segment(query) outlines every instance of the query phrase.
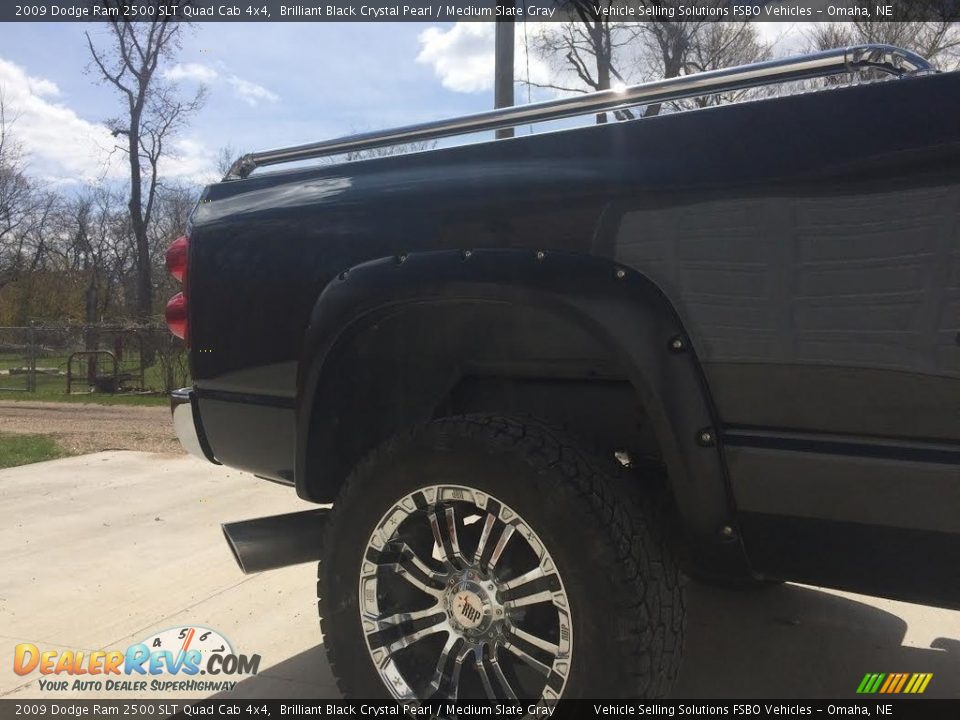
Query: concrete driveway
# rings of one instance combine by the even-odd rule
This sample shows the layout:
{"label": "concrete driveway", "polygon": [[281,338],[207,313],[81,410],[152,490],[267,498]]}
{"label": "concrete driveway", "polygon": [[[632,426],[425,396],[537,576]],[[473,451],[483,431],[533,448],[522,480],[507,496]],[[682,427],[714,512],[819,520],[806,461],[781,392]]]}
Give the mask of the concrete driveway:
{"label": "concrete driveway", "polygon": [[[262,655],[260,674],[242,681],[228,694],[235,697],[335,698],[336,686],[324,657],[315,609],[315,568],[312,563],[247,578],[238,571],[218,527],[222,522],[307,508],[290,489],[189,458],[130,452],[106,452],[0,471],[0,697],[77,697],[76,693],[40,692],[37,674],[15,675],[11,663],[15,644],[28,641],[44,649],[122,649],[166,628],[195,624],[214,628],[231,640],[236,651]],[[851,697],[865,672],[933,672],[927,697],[960,697],[960,613],[794,585],[749,592],[728,591],[691,584],[685,659],[676,698]],[[150,697],[145,693],[111,694],[118,698]],[[180,693],[179,697],[204,697],[202,693]]]}

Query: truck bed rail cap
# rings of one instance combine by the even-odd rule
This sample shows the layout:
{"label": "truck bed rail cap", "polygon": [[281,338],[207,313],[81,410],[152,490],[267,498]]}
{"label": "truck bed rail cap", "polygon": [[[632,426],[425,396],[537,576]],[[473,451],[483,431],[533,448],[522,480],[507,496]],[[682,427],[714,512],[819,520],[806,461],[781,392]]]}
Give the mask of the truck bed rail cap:
{"label": "truck bed rail cap", "polygon": [[324,141],[247,154],[232,165],[224,180],[243,179],[259,167],[328,156],[412,142],[419,142],[578,116],[586,114],[786,82],[855,72],[870,69],[899,77],[936,72],[935,68],[921,56],[908,50],[885,44],[866,44],[737,66],[644,83],[621,89],[604,91],[488,111],[447,119],[352,135]]}

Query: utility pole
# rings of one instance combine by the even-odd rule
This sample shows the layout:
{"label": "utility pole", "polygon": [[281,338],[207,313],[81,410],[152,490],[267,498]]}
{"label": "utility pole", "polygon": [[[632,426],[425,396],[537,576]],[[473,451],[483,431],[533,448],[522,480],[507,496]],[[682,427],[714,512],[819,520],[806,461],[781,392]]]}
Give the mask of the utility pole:
{"label": "utility pole", "polygon": [[[514,47],[515,25],[512,12],[516,9],[515,0],[497,0],[497,7],[500,13],[499,17],[508,19],[498,19],[495,23],[495,80],[494,84],[495,108],[510,107],[514,105]],[[496,131],[497,139],[514,137],[514,128],[503,128]]]}

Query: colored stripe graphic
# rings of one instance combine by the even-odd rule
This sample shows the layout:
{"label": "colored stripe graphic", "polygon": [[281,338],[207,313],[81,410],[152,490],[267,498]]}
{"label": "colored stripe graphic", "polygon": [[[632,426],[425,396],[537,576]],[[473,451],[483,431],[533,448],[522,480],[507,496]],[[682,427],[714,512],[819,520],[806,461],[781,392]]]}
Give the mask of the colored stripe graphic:
{"label": "colored stripe graphic", "polygon": [[866,673],[856,689],[856,694],[872,694],[876,693],[885,694],[923,694],[933,677],[933,673]]}
{"label": "colored stripe graphic", "polygon": [[909,691],[905,690],[904,692],[909,692],[912,694],[919,694],[924,692],[932,677],[932,673],[918,673],[920,674],[915,674],[911,681],[912,686]]}
{"label": "colored stripe graphic", "polygon": [[884,673],[867,673],[864,677],[857,689],[857,693],[862,694],[871,694],[875,693],[886,676]]}
{"label": "colored stripe graphic", "polygon": [[892,684],[895,684],[898,679],[899,681],[899,675],[895,673],[889,675],[886,680],[881,687],[879,691],[881,693],[887,693]]}
{"label": "colored stripe graphic", "polygon": [[897,693],[907,679],[909,673],[895,673],[890,675],[890,677],[879,692],[883,693],[892,694]]}

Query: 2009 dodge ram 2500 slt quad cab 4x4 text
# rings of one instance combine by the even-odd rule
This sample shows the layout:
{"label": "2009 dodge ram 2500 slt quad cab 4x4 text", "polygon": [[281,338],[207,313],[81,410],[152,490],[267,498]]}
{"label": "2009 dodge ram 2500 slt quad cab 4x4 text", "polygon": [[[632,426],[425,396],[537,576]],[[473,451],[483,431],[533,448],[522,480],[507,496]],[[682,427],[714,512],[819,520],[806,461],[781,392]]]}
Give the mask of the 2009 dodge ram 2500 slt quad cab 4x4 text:
{"label": "2009 dodge ram 2500 slt quad cab 4x4 text", "polygon": [[[693,75],[611,91],[244,156],[223,181],[206,188],[185,235],[168,252],[168,267],[184,284],[167,309],[170,326],[189,341],[193,386],[173,395],[174,422],[185,446],[199,456],[293,486],[300,497],[332,508],[224,526],[239,561],[249,571],[319,558],[319,606],[326,649],[343,693],[361,697],[655,697],[667,691],[679,665],[684,626],[683,573],[735,583],[792,580],[935,604],[957,605],[960,594],[960,73],[938,73],[915,54],[887,46],[862,46]],[[260,166],[604,111],[609,122],[511,139],[255,174]],[[611,111],[793,80],[868,72],[871,83],[616,121]]]}

